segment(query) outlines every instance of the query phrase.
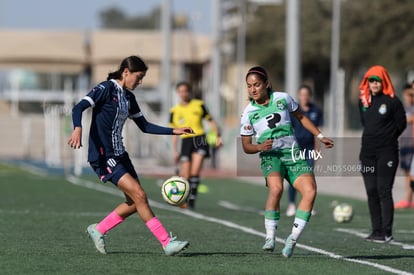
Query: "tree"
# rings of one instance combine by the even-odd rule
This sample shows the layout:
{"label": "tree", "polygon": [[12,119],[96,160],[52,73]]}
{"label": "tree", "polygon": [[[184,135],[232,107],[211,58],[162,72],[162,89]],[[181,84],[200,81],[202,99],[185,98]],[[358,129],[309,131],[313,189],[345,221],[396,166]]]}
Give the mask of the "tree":
{"label": "tree", "polygon": [[342,50],[341,59],[341,64],[349,69],[354,69],[360,66],[370,66],[377,63],[382,64],[390,70],[400,70],[410,67],[414,58],[414,49],[412,46],[414,42],[414,36],[410,34],[414,21],[414,15],[412,11],[414,8],[414,2],[407,0],[392,0],[372,1],[365,0],[361,1],[347,1],[343,8],[344,21],[342,20],[343,28],[343,35],[341,41]]}
{"label": "tree", "polygon": [[[120,9],[116,7],[111,7],[104,10],[99,13],[102,28],[117,29],[132,29],[151,30],[155,30],[160,29],[161,13],[161,7],[157,7],[153,9],[150,13],[143,15],[128,16],[127,14]],[[189,29],[187,15],[174,15],[171,20],[173,29]]]}
{"label": "tree", "polygon": [[[408,0],[383,0],[379,1],[365,0],[341,0],[340,66],[345,70],[348,107],[354,107],[358,100],[358,92],[357,87],[362,73],[369,67],[376,64],[380,64],[386,67],[392,74],[404,79],[405,74],[408,69],[413,69],[414,51],[414,35],[411,35],[411,28],[414,24],[414,1]],[[322,99],[329,86],[330,66],[332,11],[332,0],[301,0],[301,9],[302,75],[304,79],[313,79],[316,96]],[[251,63],[259,64],[267,68],[271,75],[276,76],[278,81],[283,82],[284,77],[285,47],[285,3],[281,5],[258,6],[254,12],[248,12],[253,15],[248,18],[247,47],[247,60]],[[355,112],[349,112],[349,119],[353,124],[356,119]],[[403,83],[394,83],[397,89]]]}
{"label": "tree", "polygon": [[[406,0],[383,0],[379,1],[363,0],[343,0],[341,10],[341,56],[340,65],[348,70],[380,63],[392,70],[397,70],[410,67],[414,58],[414,35],[409,35],[414,24],[414,1]],[[249,61],[262,64],[283,77],[285,42],[285,4],[269,6],[260,6],[254,11],[254,15],[249,18],[249,25],[247,37],[247,57]],[[302,50],[303,74],[307,75],[314,69],[320,70],[329,73],[330,48],[332,13],[332,1],[324,0],[303,0],[301,10]]]}

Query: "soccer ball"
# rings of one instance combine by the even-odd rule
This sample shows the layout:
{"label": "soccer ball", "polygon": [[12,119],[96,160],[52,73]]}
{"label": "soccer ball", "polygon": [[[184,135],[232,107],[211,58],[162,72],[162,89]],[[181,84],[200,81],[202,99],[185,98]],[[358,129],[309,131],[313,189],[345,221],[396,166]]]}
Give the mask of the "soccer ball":
{"label": "soccer ball", "polygon": [[175,206],[180,206],[184,204],[188,200],[190,192],[190,187],[189,183],[185,178],[177,176],[173,176],[164,181],[162,185],[161,192],[163,199],[169,204]]}
{"label": "soccer ball", "polygon": [[353,216],[353,209],[351,205],[347,203],[341,203],[337,205],[336,205],[333,210],[333,217],[336,222],[341,223],[346,223],[351,221]]}

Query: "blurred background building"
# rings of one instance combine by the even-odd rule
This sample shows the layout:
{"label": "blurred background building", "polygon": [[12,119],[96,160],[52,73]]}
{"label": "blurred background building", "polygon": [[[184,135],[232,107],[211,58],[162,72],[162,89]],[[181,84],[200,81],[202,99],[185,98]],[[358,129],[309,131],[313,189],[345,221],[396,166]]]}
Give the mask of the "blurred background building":
{"label": "blurred background building", "polygon": [[[88,16],[98,18],[99,26],[82,26],[60,29],[53,26],[19,25],[22,16],[15,16],[17,28],[0,19],[0,121],[4,132],[0,149],[0,158],[12,158],[44,161],[47,165],[61,167],[81,173],[86,164],[85,149],[76,153],[66,148],[66,140],[72,129],[70,116],[71,108],[92,86],[105,79],[108,72],[115,70],[123,58],[130,55],[139,55],[149,64],[149,70],[142,85],[135,92],[147,119],[164,125],[168,123],[168,110],[175,102],[174,84],[185,79],[192,83],[196,97],[203,98],[223,130],[225,146],[219,152],[219,167],[234,170],[237,164],[239,125],[240,114],[247,102],[244,74],[251,65],[260,65],[268,69],[274,90],[287,91],[295,97],[298,85],[305,83],[313,86],[315,101],[324,109],[325,131],[334,137],[359,136],[359,119],[356,110],[358,99],[358,85],[364,71],[372,65],[381,64],[388,69],[398,94],[405,83],[413,81],[414,39],[410,29],[414,22],[414,1],[394,0],[371,1],[367,0],[208,0],[202,1],[180,0],[153,0],[147,12],[133,14],[132,9],[108,0],[86,2],[83,10],[79,0],[79,14],[67,11],[74,22],[82,22],[82,13],[92,9],[95,13]],[[130,123],[125,131],[128,150],[132,156],[149,165],[171,166],[170,138],[144,135]],[[45,0],[50,3],[38,3],[37,9],[46,10],[51,19],[62,16],[59,4]],[[2,19],[12,12],[12,0],[5,0],[0,5]],[[138,1],[123,1],[130,4],[145,6]],[[88,116],[84,117],[84,128],[88,128]],[[37,15],[28,12],[24,17]],[[41,17],[32,22],[42,22]]]}

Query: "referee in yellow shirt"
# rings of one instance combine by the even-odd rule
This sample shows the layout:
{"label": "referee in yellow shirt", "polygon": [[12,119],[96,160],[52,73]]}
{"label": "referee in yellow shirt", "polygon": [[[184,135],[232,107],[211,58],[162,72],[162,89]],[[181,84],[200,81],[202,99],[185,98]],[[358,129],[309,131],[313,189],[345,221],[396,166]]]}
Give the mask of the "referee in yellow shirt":
{"label": "referee in yellow shirt", "polygon": [[178,151],[178,138],[174,135],[172,141],[174,160],[174,164],[180,164],[180,168],[179,175],[189,180],[191,188],[191,194],[187,206],[190,209],[194,209],[198,186],[200,182],[200,174],[204,159],[209,156],[209,146],[207,142],[206,135],[203,125],[203,119],[208,121],[211,129],[217,136],[216,147],[222,146],[222,141],[218,131],[217,125],[206,108],[202,100],[192,98],[191,85],[187,82],[179,82],[176,86],[176,91],[180,102],[170,109],[170,125],[177,127],[191,127],[195,133],[182,136],[181,149],[180,154]]}

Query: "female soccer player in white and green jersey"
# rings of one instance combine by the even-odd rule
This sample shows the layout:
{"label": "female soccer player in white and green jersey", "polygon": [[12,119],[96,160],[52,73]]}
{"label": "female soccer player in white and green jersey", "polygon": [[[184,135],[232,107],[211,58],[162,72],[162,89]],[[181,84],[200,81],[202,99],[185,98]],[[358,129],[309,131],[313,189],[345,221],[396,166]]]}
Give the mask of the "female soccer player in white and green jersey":
{"label": "female soccer player in white and green jersey", "polygon": [[[300,159],[299,148],[295,139],[289,115],[290,112],[300,121],[302,125],[321,141],[327,149],[335,146],[332,140],[323,136],[316,126],[301,112],[293,98],[286,93],[272,91],[266,71],[261,67],[253,67],[247,72],[246,80],[250,102],[246,107],[241,118],[241,136],[244,153],[251,154],[260,153],[262,174],[265,178],[269,191],[264,213],[266,234],[266,240],[262,250],[273,251],[275,244],[275,235],[280,217],[280,201],[283,190],[283,180],[286,179],[302,196],[301,200],[298,205],[291,233],[287,238],[282,253],[284,257],[291,257],[296,243],[310,218],[316,194],[316,184],[312,169],[308,165],[306,159]],[[253,143],[254,136],[257,143]]]}

